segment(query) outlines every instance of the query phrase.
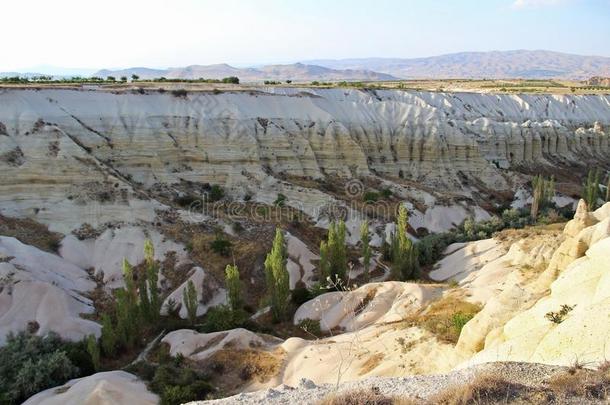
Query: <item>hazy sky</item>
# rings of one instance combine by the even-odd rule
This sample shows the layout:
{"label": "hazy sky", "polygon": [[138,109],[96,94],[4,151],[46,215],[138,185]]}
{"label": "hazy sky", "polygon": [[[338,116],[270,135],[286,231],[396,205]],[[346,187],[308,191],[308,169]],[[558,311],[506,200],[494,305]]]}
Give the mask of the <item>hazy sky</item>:
{"label": "hazy sky", "polygon": [[163,67],[226,62],[238,65],[270,63],[288,63],[306,59],[380,56],[387,57],[420,57],[452,52],[521,49],[544,49],[583,54],[610,56],[610,0],[297,0],[102,0],[4,0],[0,3],[1,23],[0,72],[48,65],[91,68],[143,66]]}

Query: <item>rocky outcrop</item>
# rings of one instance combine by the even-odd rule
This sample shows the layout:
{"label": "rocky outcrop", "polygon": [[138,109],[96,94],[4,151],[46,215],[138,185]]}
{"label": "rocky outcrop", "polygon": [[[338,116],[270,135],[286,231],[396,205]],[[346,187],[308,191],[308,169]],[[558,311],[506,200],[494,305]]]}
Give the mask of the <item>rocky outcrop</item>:
{"label": "rocky outcrop", "polygon": [[90,405],[113,404],[148,405],[155,405],[159,403],[159,397],[148,390],[145,383],[132,374],[122,371],[108,371],[69,381],[65,385],[48,389],[37,394],[27,400],[23,405],[58,405],[77,404]]}
{"label": "rocky outcrop", "polygon": [[291,175],[318,178],[331,174],[342,176],[374,175],[411,180],[449,190],[460,190],[468,183],[502,191],[511,188],[501,170],[524,165],[608,159],[609,96],[508,95],[340,89],[274,89],[220,93],[190,92],[184,97],[166,93],[112,93],[105,91],[3,89],[0,99],[0,122],[6,135],[0,136],[0,156],[11,157],[0,159],[0,208],[3,214],[33,216],[56,227],[110,221],[152,220],[163,205],[150,198],[148,191],[155,186],[190,182],[223,184],[237,194],[256,189],[271,176]]}

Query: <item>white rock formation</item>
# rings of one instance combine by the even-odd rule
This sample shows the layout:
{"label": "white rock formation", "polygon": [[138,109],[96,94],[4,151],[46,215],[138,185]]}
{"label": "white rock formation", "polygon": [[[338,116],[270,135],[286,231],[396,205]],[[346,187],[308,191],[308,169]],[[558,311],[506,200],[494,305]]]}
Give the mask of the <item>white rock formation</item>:
{"label": "white rock formation", "polygon": [[148,390],[145,383],[132,374],[122,371],[110,371],[97,373],[87,377],[71,380],[62,386],[48,389],[33,396],[26,401],[23,405],[157,405],[160,399]]}
{"label": "white rock formation", "polygon": [[[154,220],[155,210],[165,208],[147,195],[148,188],[158,183],[171,184],[183,181],[219,183],[235,191],[264,189],[270,175],[283,174],[320,178],[327,174],[401,177],[450,190],[464,190],[464,179],[482,182],[489,189],[507,190],[510,186],[497,168],[516,164],[545,163],[551,158],[580,162],[582,158],[607,159],[610,96],[460,94],[387,90],[270,88],[264,90],[222,93],[192,92],[183,97],[159,93],[135,94],[104,91],[3,89],[0,101],[0,170],[4,173],[0,182],[0,211],[7,215],[30,216],[65,232],[87,221],[95,226],[110,221]],[[312,200],[324,195],[304,188],[296,189],[289,197],[291,205],[301,201],[309,213]]]}
{"label": "white rock formation", "polygon": [[348,331],[355,331],[371,325],[399,321],[419,311],[435,299],[439,298],[442,292],[442,286],[396,282],[385,282],[381,283],[370,283],[351,291],[341,291],[325,293],[305,303],[298,308],[294,316],[294,324],[298,325],[302,320],[309,319],[320,321],[321,330],[328,331],[338,327]]}
{"label": "white rock formation", "polygon": [[91,300],[84,295],[96,286],[85,270],[57,256],[22,243],[15,238],[0,236],[0,299],[0,345],[4,343],[6,336],[9,332],[17,332],[28,329],[29,323],[39,336],[54,331],[65,339],[78,340],[89,334],[100,335],[100,326],[94,322],[81,318],[81,314],[93,313],[94,309]]}
{"label": "white rock formation", "polygon": [[201,267],[194,267],[191,271],[192,273],[187,280],[166,297],[163,303],[161,310],[161,314],[167,314],[168,307],[171,300],[179,309],[179,315],[182,319],[186,319],[188,315],[184,299],[184,290],[187,288],[189,281],[193,281],[197,295],[197,300],[198,304],[196,312],[197,316],[202,316],[212,307],[220,305],[227,302],[226,290],[222,289],[215,280],[210,277]]}

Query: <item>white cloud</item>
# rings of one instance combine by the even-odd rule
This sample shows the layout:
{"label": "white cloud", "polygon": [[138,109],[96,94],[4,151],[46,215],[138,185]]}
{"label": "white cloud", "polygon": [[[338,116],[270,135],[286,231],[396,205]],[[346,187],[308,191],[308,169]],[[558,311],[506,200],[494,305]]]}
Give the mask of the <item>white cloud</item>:
{"label": "white cloud", "polygon": [[514,9],[535,8],[547,6],[553,6],[558,5],[566,1],[560,0],[514,0],[512,6]]}

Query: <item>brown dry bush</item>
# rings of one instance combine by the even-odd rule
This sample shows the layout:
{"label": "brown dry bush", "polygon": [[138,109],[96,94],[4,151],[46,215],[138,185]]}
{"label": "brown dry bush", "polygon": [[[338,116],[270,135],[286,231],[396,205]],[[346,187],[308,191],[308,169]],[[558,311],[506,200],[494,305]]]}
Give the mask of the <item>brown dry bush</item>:
{"label": "brown dry bush", "polygon": [[430,400],[432,404],[453,405],[468,405],[475,404],[479,405],[503,403],[509,403],[529,393],[531,389],[521,384],[513,383],[492,374],[480,374],[469,382],[458,385],[453,385],[433,396]]}
{"label": "brown dry bush", "polygon": [[337,393],[333,393],[328,395],[320,401],[317,405],[411,405],[422,404],[422,402],[414,399],[403,397],[392,397],[382,394],[377,387],[372,387],[369,389],[354,390]]}

